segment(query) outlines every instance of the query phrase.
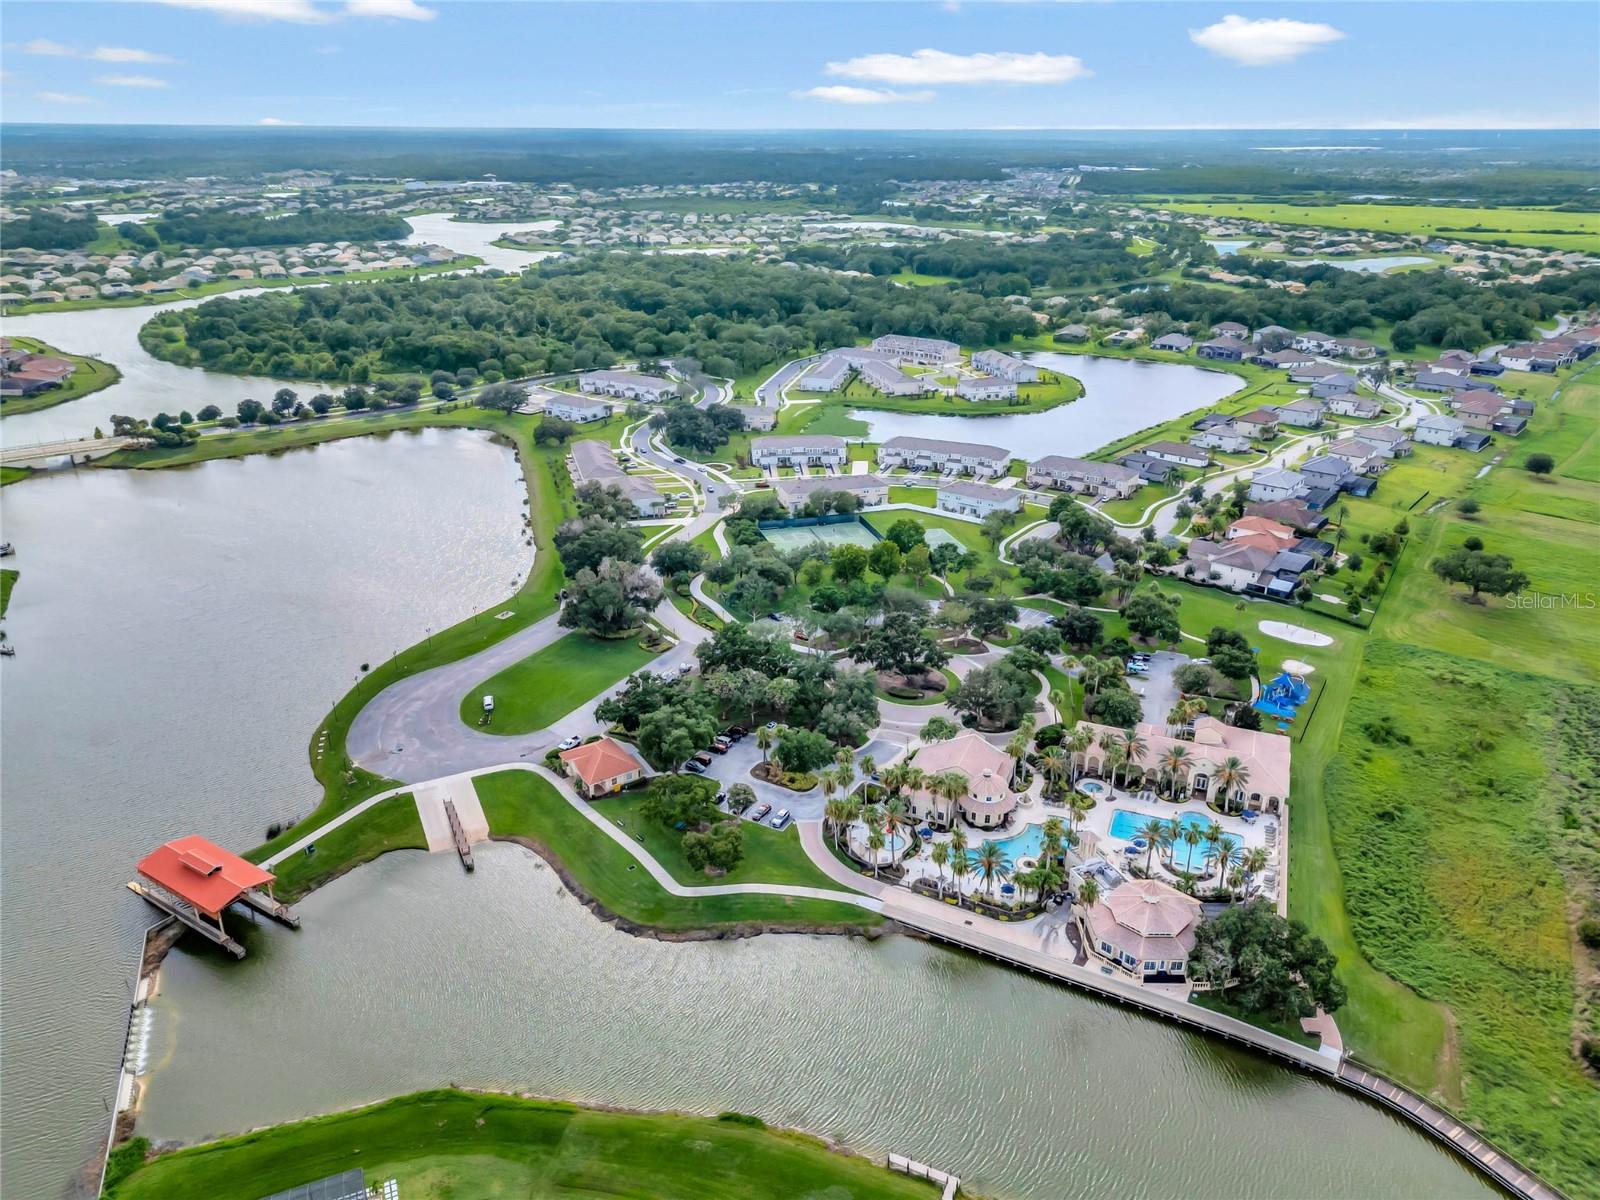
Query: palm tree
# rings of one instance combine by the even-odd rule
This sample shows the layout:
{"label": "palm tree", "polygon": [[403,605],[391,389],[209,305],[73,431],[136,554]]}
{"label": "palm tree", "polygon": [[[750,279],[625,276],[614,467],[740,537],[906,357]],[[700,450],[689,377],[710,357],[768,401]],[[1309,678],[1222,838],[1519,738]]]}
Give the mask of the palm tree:
{"label": "palm tree", "polygon": [[1072,764],[1072,776],[1074,781],[1077,779],[1079,760],[1094,743],[1094,736],[1092,731],[1085,726],[1075,727],[1064,743]]}
{"label": "palm tree", "polygon": [[1091,876],[1085,876],[1080,882],[1077,894],[1078,904],[1086,910],[1092,907],[1099,898],[1099,883]]}
{"label": "palm tree", "polygon": [[1154,852],[1168,834],[1170,829],[1170,823],[1159,818],[1151,818],[1137,830],[1138,836],[1147,840],[1147,850],[1146,873],[1148,877],[1151,873],[1152,860]]}
{"label": "palm tree", "polygon": [[1063,852],[1065,828],[1060,818],[1052,816],[1043,821],[1042,835],[1041,858],[1053,860],[1059,858]]}
{"label": "palm tree", "polygon": [[1121,744],[1109,735],[1104,735],[1111,741],[1105,750],[1105,763],[1108,776],[1114,787],[1117,778],[1126,760],[1126,753]]}
{"label": "palm tree", "polygon": [[949,804],[947,824],[952,827],[956,826],[959,802],[968,794],[969,786],[966,776],[957,771],[951,770],[934,777],[929,786],[931,791]]}
{"label": "palm tree", "polygon": [[1135,731],[1131,731],[1123,735],[1121,746],[1126,765],[1136,771],[1148,748],[1144,738]]}
{"label": "palm tree", "polygon": [[1009,739],[1005,748],[1005,754],[1013,760],[1013,781],[1025,767],[1025,757],[1031,738],[1021,728]]}
{"label": "palm tree", "polygon": [[1167,782],[1168,791],[1175,796],[1177,792],[1177,781],[1180,775],[1184,774],[1189,760],[1188,750],[1181,746],[1171,746],[1161,754],[1160,764]]}
{"label": "palm tree", "polygon": [[819,777],[821,786],[825,797],[825,801],[830,803],[835,795],[839,790],[839,779],[836,773],[832,771],[822,771]]}
{"label": "palm tree", "polygon": [[956,891],[959,898],[963,879],[970,873],[970,860],[964,845],[956,846],[953,840],[949,843],[952,847],[950,854],[950,868]]}
{"label": "palm tree", "polygon": [[899,829],[909,828],[911,823],[905,802],[900,797],[895,797],[888,800],[883,809],[886,829],[892,841]]}
{"label": "palm tree", "polygon": [[828,798],[825,803],[824,816],[832,834],[834,846],[838,848],[839,831],[849,820],[850,805],[848,800]]}
{"label": "palm tree", "polygon": [[763,726],[756,730],[755,740],[757,745],[762,751],[762,759],[764,765],[767,761],[769,749],[776,743],[776,730]]}
{"label": "palm tree", "polygon": [[1055,713],[1057,722],[1064,721],[1068,712],[1068,698],[1067,693],[1059,689],[1054,689],[1049,692],[1048,700],[1051,707]]}
{"label": "palm tree", "polygon": [[968,839],[964,829],[956,825],[952,831],[950,842],[954,849],[964,851],[968,845]]}
{"label": "palm tree", "polygon": [[1041,899],[1049,892],[1059,891],[1066,878],[1066,874],[1060,864],[1053,859],[1040,860],[1033,873],[1035,878],[1035,886]]}
{"label": "palm tree", "polygon": [[1238,840],[1226,834],[1217,838],[1212,848],[1217,862],[1217,881],[1220,887],[1228,870],[1241,860]]}
{"label": "palm tree", "polygon": [[881,828],[870,826],[866,844],[872,857],[873,877],[877,878],[879,874],[879,861],[878,852],[886,845],[886,839]]}
{"label": "palm tree", "polygon": [[860,775],[868,779],[873,775],[877,773],[877,767],[874,757],[870,755],[863,755],[859,760],[858,767]]}
{"label": "palm tree", "polygon": [[1244,786],[1249,781],[1249,770],[1238,757],[1229,755],[1215,773],[1215,783],[1222,796],[1224,811],[1231,811],[1231,794]]}
{"label": "palm tree", "polygon": [[944,868],[950,857],[950,843],[945,841],[935,842],[930,851],[930,859],[938,870],[938,887],[940,898],[942,899],[943,888]]}
{"label": "palm tree", "polygon": [[996,881],[1003,881],[1010,876],[1011,863],[998,843],[986,840],[979,849],[976,861],[977,871],[984,881],[986,891],[993,897],[993,886]]}
{"label": "palm tree", "polygon": [[1247,885],[1253,882],[1256,876],[1266,869],[1271,860],[1269,852],[1263,847],[1251,847],[1242,857],[1241,864],[1245,873]]}
{"label": "palm tree", "polygon": [[1089,797],[1079,792],[1074,791],[1068,798],[1068,806],[1072,832],[1076,834],[1078,827],[1084,818],[1094,806],[1094,801]]}
{"label": "palm tree", "polygon": [[[1180,841],[1188,848],[1189,852],[1186,856],[1186,864],[1192,867],[1193,849],[1204,843],[1205,837],[1200,829],[1192,825],[1185,825],[1177,829],[1172,839],[1174,843]],[[1191,871],[1186,868],[1182,875],[1192,875]]]}
{"label": "palm tree", "polygon": [[1043,751],[1040,756],[1039,766],[1044,772],[1052,790],[1056,788],[1058,781],[1058,777],[1063,765],[1063,757],[1058,747],[1052,747]]}

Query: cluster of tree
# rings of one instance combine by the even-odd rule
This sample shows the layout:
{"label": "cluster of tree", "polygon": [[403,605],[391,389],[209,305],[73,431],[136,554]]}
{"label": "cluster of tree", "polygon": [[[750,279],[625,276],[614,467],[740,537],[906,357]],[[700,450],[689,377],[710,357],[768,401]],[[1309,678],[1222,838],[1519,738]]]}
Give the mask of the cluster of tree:
{"label": "cluster of tree", "polygon": [[404,219],[393,214],[356,212],[328,209],[307,210],[272,220],[260,214],[243,214],[214,209],[180,209],[167,212],[151,224],[162,241],[169,244],[208,247],[253,247],[299,245],[312,243],[398,241],[410,235],[410,227]]}
{"label": "cluster of tree", "polygon": [[637,511],[615,486],[588,483],[577,490],[578,516],[559,525],[553,542],[572,584],[558,621],[561,627],[579,629],[600,636],[617,636],[638,627],[648,611],[661,599],[661,587],[657,575],[644,565],[639,531],[626,523]]}
{"label": "cluster of tree", "polygon": [[1191,977],[1211,982],[1225,998],[1249,1012],[1280,1022],[1314,1015],[1318,1007],[1331,1014],[1345,1003],[1346,992],[1336,975],[1337,958],[1320,938],[1311,934],[1301,921],[1282,918],[1268,901],[1258,898],[1245,905],[1235,905],[1199,925],[1190,965]]}
{"label": "cluster of tree", "polygon": [[622,689],[598,703],[595,713],[600,720],[617,725],[634,737],[646,760],[658,770],[671,769],[708,744],[719,730],[712,698],[685,679],[664,679],[652,671],[643,671],[629,678]]}
{"label": "cluster of tree", "polygon": [[100,237],[99,221],[92,215],[78,217],[47,211],[35,211],[26,216],[6,221],[4,228],[4,241],[8,248],[29,248],[39,250],[66,249],[83,249]]}
{"label": "cluster of tree", "polygon": [[712,868],[725,872],[735,868],[743,857],[743,831],[741,821],[724,819],[715,799],[717,787],[714,782],[688,775],[662,775],[652,781],[649,791],[640,807],[641,815],[672,831],[682,831],[681,847],[687,861],[697,870]]}
{"label": "cluster of tree", "polygon": [[1475,350],[1492,342],[1518,341],[1534,336],[1536,326],[1559,312],[1586,308],[1600,302],[1600,268],[1592,268],[1527,284],[1501,283],[1486,287],[1442,271],[1373,274],[1273,260],[1224,258],[1223,265],[1270,278],[1294,278],[1309,284],[1299,295],[1264,285],[1230,290],[1190,285],[1124,295],[1117,303],[1128,315],[1162,313],[1171,319],[1205,329],[1218,321],[1234,320],[1255,328],[1274,323],[1298,330],[1314,329],[1337,335],[1350,334],[1382,322],[1394,324],[1389,343],[1400,354],[1424,344]]}
{"label": "cluster of tree", "polygon": [[175,417],[163,411],[150,421],[114,413],[110,418],[113,436],[130,436],[143,438],[160,447],[177,447],[193,443],[199,436],[199,431],[190,427],[196,419],[187,410]]}
{"label": "cluster of tree", "polygon": [[1162,249],[1144,259],[1128,253],[1126,240],[1101,232],[1076,234],[1053,234],[1041,242],[1015,243],[984,237],[962,237],[928,244],[878,245],[801,245],[788,254],[792,261],[887,277],[905,271],[927,275],[953,277],[972,290],[991,296],[1029,295],[1037,288],[1103,287],[1129,282],[1171,266]]}
{"label": "cluster of tree", "polygon": [[969,345],[992,344],[1034,331],[1033,319],[998,300],[957,289],[905,289],[881,281],[817,271],[796,271],[740,258],[608,254],[547,261],[519,278],[453,277],[220,298],[184,312],[161,314],[146,327],[145,347],[162,358],[216,370],[297,378],[364,380],[371,373],[475,369],[486,379],[606,367],[618,361],[691,356],[713,375],[735,377],[819,346],[848,344],[889,331],[943,337]]}
{"label": "cluster of tree", "polygon": [[986,726],[993,729],[1009,729],[1018,726],[1031,710],[1041,685],[1024,663],[1015,662],[1009,654],[1004,660],[969,672],[950,696],[947,703],[970,724]]}
{"label": "cluster of tree", "polygon": [[742,431],[745,427],[743,414],[732,408],[722,405],[715,405],[702,409],[685,404],[679,404],[654,414],[650,420],[651,427],[663,431],[669,444],[678,449],[709,453],[726,444],[734,433]]}
{"label": "cluster of tree", "polygon": [[1481,604],[1483,594],[1503,596],[1522,591],[1528,587],[1530,580],[1524,572],[1516,569],[1512,559],[1508,555],[1487,553],[1481,539],[1474,536],[1467,539],[1463,546],[1436,558],[1430,564],[1432,571],[1444,581],[1463,585],[1469,589],[1467,601]]}

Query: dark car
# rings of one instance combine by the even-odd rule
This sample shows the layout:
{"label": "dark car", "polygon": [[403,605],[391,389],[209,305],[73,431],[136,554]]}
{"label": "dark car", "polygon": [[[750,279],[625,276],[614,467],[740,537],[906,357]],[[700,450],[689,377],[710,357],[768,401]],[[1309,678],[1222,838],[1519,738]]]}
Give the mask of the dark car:
{"label": "dark car", "polygon": [[764,802],[758,805],[749,813],[750,819],[757,822],[761,821],[771,809],[771,804]]}
{"label": "dark car", "polygon": [[705,751],[701,751],[695,753],[692,757],[692,761],[698,762],[703,769],[710,766],[713,760],[710,754]]}
{"label": "dark car", "polygon": [[681,768],[682,771],[695,773],[699,774],[705,771],[705,765],[694,759],[691,759],[684,762]]}
{"label": "dark car", "polygon": [[748,731],[742,726],[735,725],[727,728],[724,732],[724,736],[733,741],[737,741],[746,736]]}

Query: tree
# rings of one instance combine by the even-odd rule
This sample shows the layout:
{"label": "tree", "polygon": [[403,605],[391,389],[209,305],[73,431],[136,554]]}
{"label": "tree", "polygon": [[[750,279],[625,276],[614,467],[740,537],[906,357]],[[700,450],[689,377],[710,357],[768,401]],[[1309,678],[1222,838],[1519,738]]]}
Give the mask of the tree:
{"label": "tree", "polygon": [[865,574],[870,562],[869,553],[865,548],[851,544],[837,545],[832,551],[829,559],[835,580],[846,583],[859,579]]}
{"label": "tree", "polygon": [[585,568],[577,573],[558,621],[561,627],[578,629],[602,636],[615,636],[637,627],[643,619],[646,611],[660,601],[661,593],[658,581],[652,573],[624,560],[607,558],[594,570]]}
{"label": "tree", "polygon": [[732,820],[719,823],[706,833],[686,832],[681,843],[684,855],[690,866],[698,870],[716,869],[726,873],[736,867],[743,857],[743,821]]}
{"label": "tree", "polygon": [[869,562],[871,569],[886,580],[891,579],[900,572],[903,557],[900,549],[896,543],[887,539],[877,542],[869,553]]}
{"label": "tree", "polygon": [[1180,692],[1187,694],[1209,694],[1212,686],[1212,669],[1206,665],[1191,662],[1178,669],[1174,674],[1173,679]]}
{"label": "tree", "polygon": [[236,413],[240,422],[247,425],[257,423],[266,408],[258,401],[248,398],[238,402]]}
{"label": "tree", "polygon": [[720,817],[715,800],[716,785],[710,781],[691,776],[662,775],[652,780],[649,790],[639,807],[641,815],[668,828],[688,827],[693,828],[711,824]]}
{"label": "tree", "polygon": [[932,743],[949,740],[957,735],[959,729],[954,723],[943,717],[932,717],[919,730],[919,738],[926,743]]}
{"label": "tree", "polygon": [[1119,687],[1098,692],[1086,704],[1086,709],[1096,722],[1131,729],[1142,717],[1142,708],[1138,700],[1131,692]]}
{"label": "tree", "polygon": [[1174,608],[1158,594],[1147,592],[1132,596],[1122,609],[1122,614],[1133,634],[1148,641],[1176,642],[1181,636],[1181,628]]}
{"label": "tree", "polygon": [[1055,623],[1067,643],[1075,647],[1091,647],[1099,644],[1103,631],[1103,623],[1097,615],[1075,606],[1056,619]]}
{"label": "tree", "polygon": [[932,569],[930,552],[925,545],[917,545],[911,551],[905,553],[901,565],[901,571],[919,588],[926,580]]}
{"label": "tree", "polygon": [[1554,469],[1555,463],[1553,457],[1546,453],[1535,453],[1529,455],[1525,461],[1525,468],[1531,473],[1538,475],[1549,475]]}
{"label": "tree", "polygon": [[280,388],[274,395],[271,406],[272,411],[282,416],[292,411],[298,402],[298,394],[290,388]]}
{"label": "tree", "polygon": [[984,595],[966,592],[960,599],[968,613],[969,626],[974,634],[980,638],[987,638],[998,634],[1018,618],[1018,610],[1014,601],[1004,594]]}
{"label": "tree", "polygon": [[637,731],[638,745],[650,764],[659,770],[676,766],[709,742],[717,733],[717,722],[709,704],[690,693],[671,694],[671,702],[648,713],[641,718]]}
{"label": "tree", "polygon": [[1282,918],[1268,901],[1259,898],[1243,905],[1236,905],[1196,927],[1196,944],[1190,966],[1191,977],[1208,980],[1245,1011],[1283,1022],[1313,1015],[1319,1007],[1330,1013],[1344,1005],[1346,993],[1335,973],[1337,961],[1322,939],[1311,934],[1301,921]]}
{"label": "tree", "polygon": [[902,517],[890,525],[884,535],[885,539],[897,545],[902,552],[908,554],[918,547],[925,547],[925,534],[922,526],[913,519]]}
{"label": "tree", "polygon": [[537,444],[553,444],[564,445],[577,431],[577,426],[569,420],[546,413],[541,418],[540,422],[534,431],[534,439]]}
{"label": "tree", "polygon": [[1213,657],[1213,665],[1217,671],[1228,679],[1240,682],[1249,678],[1256,672],[1256,661],[1253,651],[1242,650],[1232,645],[1227,645],[1218,649]]}
{"label": "tree", "polygon": [[691,542],[665,542],[656,549],[651,557],[652,565],[658,573],[680,585],[704,570],[707,556],[703,548]]}
{"label": "tree", "polygon": [[1017,513],[1000,507],[986,514],[982,520],[981,531],[985,539],[993,549],[997,549],[1011,527],[1016,523]]}
{"label": "tree", "polygon": [[1038,685],[1033,676],[1019,671],[1003,662],[971,671],[950,696],[948,703],[953,710],[993,728],[1010,728],[1016,726],[1031,707]]}
{"label": "tree", "polygon": [[1469,496],[1461,499],[1457,505],[1458,511],[1464,515],[1470,517],[1478,513],[1482,509],[1479,500]]}
{"label": "tree", "polygon": [[501,382],[491,384],[481,389],[476,395],[473,402],[477,407],[509,413],[515,411],[527,401],[527,393],[521,388],[511,383]]}
{"label": "tree", "polygon": [[887,614],[880,623],[868,631],[851,651],[851,657],[858,661],[871,663],[879,670],[904,676],[942,666],[949,658],[929,634],[918,617],[905,611]]}
{"label": "tree", "polygon": [[1462,584],[1470,588],[1469,602],[1482,603],[1481,594],[1486,592],[1492,595],[1503,596],[1526,589],[1529,582],[1527,575],[1515,569],[1509,556],[1492,554],[1462,548],[1435,559],[1429,566],[1436,575],[1447,582]]}
{"label": "tree", "polygon": [[831,761],[834,747],[827,737],[813,730],[797,728],[786,728],[781,731],[775,750],[775,756],[787,773],[808,773],[816,770]]}
{"label": "tree", "polygon": [[222,415],[222,411],[216,404],[208,404],[200,409],[198,415],[198,419],[203,422],[214,421],[219,419]]}

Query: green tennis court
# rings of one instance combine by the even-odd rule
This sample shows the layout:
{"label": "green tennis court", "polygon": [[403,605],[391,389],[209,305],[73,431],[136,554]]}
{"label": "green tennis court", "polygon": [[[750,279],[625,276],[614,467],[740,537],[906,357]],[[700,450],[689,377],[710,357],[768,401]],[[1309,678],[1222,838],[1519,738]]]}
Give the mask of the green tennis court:
{"label": "green tennis court", "polygon": [[967,548],[958,538],[947,530],[935,527],[924,529],[924,541],[930,551],[942,545],[951,545],[963,551]]}
{"label": "green tennis court", "polygon": [[824,525],[763,528],[762,535],[781,551],[785,552],[801,547],[820,544],[830,547],[841,545],[855,545],[871,549],[879,540],[872,530],[859,521]]}

